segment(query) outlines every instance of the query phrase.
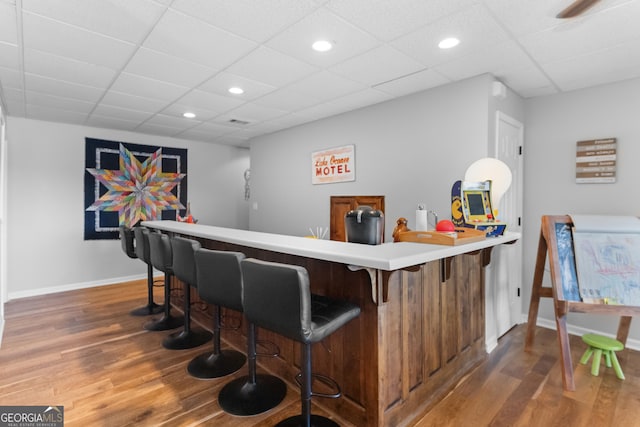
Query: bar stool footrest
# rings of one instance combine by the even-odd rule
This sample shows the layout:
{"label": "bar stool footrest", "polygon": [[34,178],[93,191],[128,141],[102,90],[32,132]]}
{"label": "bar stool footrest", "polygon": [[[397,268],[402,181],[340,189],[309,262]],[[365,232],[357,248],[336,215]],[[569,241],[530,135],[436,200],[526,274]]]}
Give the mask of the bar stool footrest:
{"label": "bar stool footrest", "polygon": [[[330,398],[334,399],[342,396],[341,389],[338,383],[333,379],[327,376],[321,374],[311,373],[312,380],[314,378],[320,382],[324,384],[333,390],[333,393],[323,393],[311,391],[311,396],[314,397]],[[297,383],[302,389],[302,374],[301,372],[294,377]]]}
{"label": "bar stool footrest", "polygon": [[260,346],[266,349],[267,352],[260,352],[256,351],[256,356],[278,357],[280,354],[280,348],[274,342],[265,340],[256,340],[256,347]]}

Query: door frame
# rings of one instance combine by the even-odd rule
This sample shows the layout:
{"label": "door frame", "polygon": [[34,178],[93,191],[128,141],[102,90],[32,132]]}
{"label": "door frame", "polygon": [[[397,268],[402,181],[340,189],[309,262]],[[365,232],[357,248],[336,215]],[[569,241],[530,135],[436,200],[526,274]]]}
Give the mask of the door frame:
{"label": "door frame", "polygon": [[[500,160],[500,135],[499,131],[501,122],[507,123],[512,126],[518,129],[519,133],[518,140],[519,149],[518,162],[518,180],[514,184],[512,181],[512,191],[515,191],[516,217],[521,219],[517,229],[512,231],[522,232],[523,222],[523,187],[524,141],[524,124],[501,111],[496,111],[495,143],[494,147],[495,153],[495,157]],[[508,264],[508,289],[510,301],[509,308],[509,312],[511,327],[523,322],[523,316],[521,292],[522,282],[522,273],[523,269],[522,262],[522,241],[517,241],[513,244],[501,249],[514,252],[511,255],[516,258],[517,262]],[[499,336],[507,331],[498,331]],[[497,305],[495,308],[500,309]]]}

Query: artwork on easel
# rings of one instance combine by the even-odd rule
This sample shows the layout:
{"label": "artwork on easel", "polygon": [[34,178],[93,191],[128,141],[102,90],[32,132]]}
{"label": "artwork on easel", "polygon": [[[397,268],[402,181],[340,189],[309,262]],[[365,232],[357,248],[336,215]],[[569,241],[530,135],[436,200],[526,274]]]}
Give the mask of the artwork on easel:
{"label": "artwork on easel", "polygon": [[118,229],[121,224],[131,227],[141,221],[160,219],[176,219],[177,214],[183,214],[187,204],[187,149],[182,149],[126,143],[122,142],[85,138],[84,201],[84,240],[109,239],[118,239]]}
{"label": "artwork on easel", "polygon": [[574,240],[576,259],[576,265],[580,287],[580,293],[584,302],[625,305],[640,306],[640,234],[632,233],[625,234],[621,233],[612,234],[604,233],[574,233]]}
{"label": "artwork on easel", "polygon": [[570,225],[562,223],[555,223],[555,231],[558,250],[558,263],[560,267],[560,272],[562,280],[562,287],[564,300],[571,301],[581,301],[581,296],[579,290],[575,259],[573,247],[572,232]]}

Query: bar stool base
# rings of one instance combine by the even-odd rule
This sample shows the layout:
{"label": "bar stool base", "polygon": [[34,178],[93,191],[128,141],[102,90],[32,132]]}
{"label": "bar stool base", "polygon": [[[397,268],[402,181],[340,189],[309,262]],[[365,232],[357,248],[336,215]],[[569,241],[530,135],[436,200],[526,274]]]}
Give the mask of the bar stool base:
{"label": "bar stool base", "polygon": [[178,350],[194,348],[211,341],[212,335],[209,331],[192,330],[188,332],[183,331],[169,335],[164,339],[162,344],[164,348],[172,350]]}
{"label": "bar stool base", "polygon": [[247,416],[256,415],[267,411],[275,407],[283,400],[286,395],[287,388],[285,384],[281,379],[271,375],[261,374],[257,374],[255,383],[249,383],[249,376],[243,376],[225,385],[220,392],[217,400],[224,411],[233,415],[242,416]]}
{"label": "bar stool base", "polygon": [[[313,427],[339,427],[339,424],[328,418],[317,415],[311,414],[311,421],[310,425]],[[302,427],[307,425],[302,415],[298,415],[286,419],[276,424],[274,427]]]}
{"label": "bar stool base", "polygon": [[137,308],[128,313],[133,316],[146,316],[160,313],[164,311],[164,305],[159,305],[155,303],[151,303],[146,305],[142,307]]}
{"label": "bar stool base", "polygon": [[188,373],[194,377],[202,379],[207,379],[223,377],[239,370],[246,363],[246,356],[242,353],[232,350],[222,350],[219,355],[209,352],[202,354],[190,361],[187,368]]}
{"label": "bar stool base", "polygon": [[146,330],[153,331],[163,331],[175,329],[184,325],[184,320],[182,317],[164,316],[162,318],[145,323],[142,327]]}

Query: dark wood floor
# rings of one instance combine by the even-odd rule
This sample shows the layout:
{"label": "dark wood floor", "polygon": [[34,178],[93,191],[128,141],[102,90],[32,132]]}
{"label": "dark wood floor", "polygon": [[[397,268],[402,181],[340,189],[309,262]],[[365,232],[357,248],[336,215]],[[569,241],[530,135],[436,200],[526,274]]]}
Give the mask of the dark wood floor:
{"label": "dark wood floor", "polygon": [[[269,426],[299,411],[299,393],[291,383],[285,401],[276,409],[257,417],[233,417],[221,411],[216,401],[217,392],[230,379],[244,374],[244,369],[230,377],[216,380],[196,380],[186,373],[186,363],[209,347],[178,351],[165,350],[160,344],[167,332],[147,332],[141,328],[146,319],[129,316],[128,311],[144,302],[145,286],[139,282],[95,288],[11,301],[6,306],[6,323],[0,355],[0,405],[64,405],[65,426]],[[576,392],[563,392],[555,331],[538,328],[535,349],[532,353],[523,352],[524,326],[520,325],[501,338],[498,347],[443,400],[421,419],[415,426],[640,426],[640,353],[626,349],[619,356],[626,377],[625,381],[618,380],[611,369],[602,368],[599,377],[591,377],[588,366],[576,365]],[[584,348],[578,337],[572,337],[573,360],[576,364]],[[349,427],[337,414],[327,414],[314,404],[314,411],[331,417],[344,426]]]}

